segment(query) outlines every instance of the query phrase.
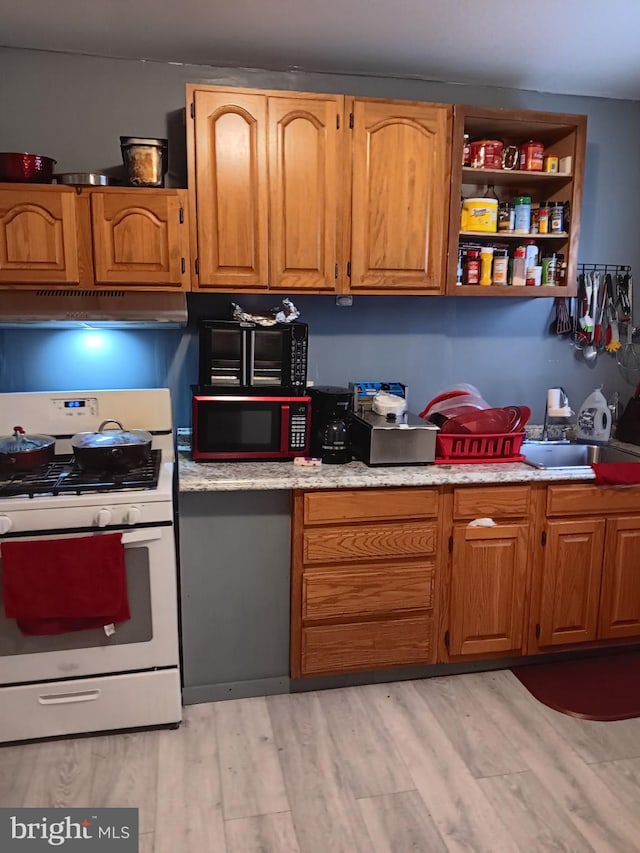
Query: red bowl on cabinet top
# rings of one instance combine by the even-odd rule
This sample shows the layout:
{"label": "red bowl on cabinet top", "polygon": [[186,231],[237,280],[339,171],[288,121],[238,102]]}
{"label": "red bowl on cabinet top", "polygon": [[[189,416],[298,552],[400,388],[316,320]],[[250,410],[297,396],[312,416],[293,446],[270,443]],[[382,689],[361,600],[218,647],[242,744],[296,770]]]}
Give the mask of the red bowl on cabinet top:
{"label": "red bowl on cabinet top", "polygon": [[0,152],[0,182],[51,183],[56,160],[42,155],[16,152]]}

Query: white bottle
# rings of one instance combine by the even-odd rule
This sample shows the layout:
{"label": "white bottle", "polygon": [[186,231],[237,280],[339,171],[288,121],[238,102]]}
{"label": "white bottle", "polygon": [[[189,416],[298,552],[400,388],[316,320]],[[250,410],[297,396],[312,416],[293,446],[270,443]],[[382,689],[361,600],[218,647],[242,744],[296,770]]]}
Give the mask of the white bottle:
{"label": "white bottle", "polygon": [[578,442],[592,444],[605,445],[609,442],[611,430],[611,416],[606,399],[599,388],[591,393],[584,401],[578,413],[576,438]]}

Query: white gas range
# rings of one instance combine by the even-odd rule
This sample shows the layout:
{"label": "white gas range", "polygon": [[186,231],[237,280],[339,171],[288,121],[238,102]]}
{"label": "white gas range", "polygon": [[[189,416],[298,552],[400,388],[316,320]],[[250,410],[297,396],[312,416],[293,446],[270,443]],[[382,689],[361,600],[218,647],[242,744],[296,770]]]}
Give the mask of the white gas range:
{"label": "white gas range", "polygon": [[[42,433],[56,437],[55,459],[44,469],[20,475],[0,471],[0,575],[2,571],[2,542],[36,542],[119,533],[123,545],[130,619],[117,624],[114,631],[96,628],[46,636],[22,635],[16,621],[5,617],[4,600],[0,604],[0,742],[88,732],[179,723],[181,716],[173,491],[174,449],[170,396],[167,389],[139,389],[131,390],[0,394],[0,435],[10,435],[18,423],[29,433]],[[153,435],[151,459],[143,466],[124,473],[84,474],[74,464],[70,437],[79,432],[94,431],[107,419],[119,420],[127,430],[144,429]]]}

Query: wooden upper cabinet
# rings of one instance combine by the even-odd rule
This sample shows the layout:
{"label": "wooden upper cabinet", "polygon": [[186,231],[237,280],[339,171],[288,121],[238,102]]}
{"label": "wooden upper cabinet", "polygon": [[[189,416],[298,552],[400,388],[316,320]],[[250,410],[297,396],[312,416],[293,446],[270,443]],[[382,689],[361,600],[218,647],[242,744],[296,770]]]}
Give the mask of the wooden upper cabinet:
{"label": "wooden upper cabinet", "polygon": [[640,573],[639,569],[640,541],[640,516],[611,518],[607,522],[604,563],[600,604],[598,639],[607,639],[640,636]]}
{"label": "wooden upper cabinet", "polygon": [[351,235],[351,290],[358,291],[437,293],[444,291],[446,268],[452,107],[425,103],[355,99],[353,106]]}
{"label": "wooden upper cabinet", "polygon": [[0,186],[0,283],[15,286],[52,283],[69,286],[79,284],[76,194],[72,189],[62,187],[17,185]]}
{"label": "wooden upper cabinet", "polygon": [[549,521],[547,525],[547,538],[542,573],[542,584],[540,601],[538,646],[543,647],[592,641],[596,640],[605,532],[605,519]]}
{"label": "wooden upper cabinet", "polygon": [[268,282],[268,185],[267,162],[267,96],[260,94],[251,94],[238,90],[216,90],[212,88],[193,91],[194,110],[193,144],[189,146],[190,183],[196,194],[197,228],[198,288],[266,289]]}
{"label": "wooden upper cabinet", "polygon": [[342,132],[340,126],[344,109],[344,97],[291,95],[286,97],[268,97],[270,248],[270,289],[333,291],[342,265],[338,266],[338,215],[344,191],[340,177],[342,165]]}
{"label": "wooden upper cabinet", "polygon": [[285,92],[223,89],[189,84],[187,91],[194,120],[188,127],[189,185],[197,226],[192,233],[192,248],[197,249],[198,269],[194,282],[195,289],[281,290],[295,292],[443,293],[446,269],[452,106]]}
{"label": "wooden upper cabinet", "polygon": [[95,282],[98,286],[111,285],[120,287],[128,284],[149,285],[151,289],[167,288],[182,290],[190,289],[187,266],[188,242],[185,220],[186,192],[181,190],[133,190],[105,192],[92,191],[90,196]]}
{"label": "wooden upper cabinet", "polygon": [[491,528],[456,525],[453,536],[453,549],[449,614],[449,653],[450,657],[523,651],[525,606],[528,572],[528,546],[529,524],[524,522],[516,524],[500,524]]}

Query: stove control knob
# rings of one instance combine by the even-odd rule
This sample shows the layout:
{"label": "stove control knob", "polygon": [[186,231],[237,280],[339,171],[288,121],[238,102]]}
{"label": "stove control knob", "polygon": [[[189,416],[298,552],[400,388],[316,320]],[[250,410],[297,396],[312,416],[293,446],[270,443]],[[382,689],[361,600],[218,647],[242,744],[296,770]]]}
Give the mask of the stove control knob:
{"label": "stove control knob", "polygon": [[110,509],[105,508],[101,508],[98,512],[96,518],[96,525],[101,528],[108,526],[112,520],[112,513]]}
{"label": "stove control knob", "polygon": [[138,523],[141,519],[142,515],[141,509],[135,506],[129,507],[126,517],[126,523],[129,525],[134,525]]}
{"label": "stove control knob", "polygon": [[4,515],[0,515],[0,535],[3,535],[7,533],[11,530],[13,526],[13,522],[10,517]]}

